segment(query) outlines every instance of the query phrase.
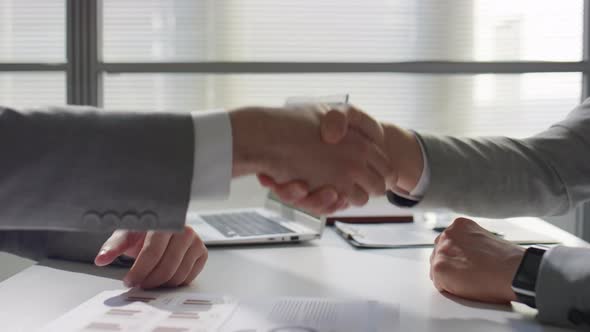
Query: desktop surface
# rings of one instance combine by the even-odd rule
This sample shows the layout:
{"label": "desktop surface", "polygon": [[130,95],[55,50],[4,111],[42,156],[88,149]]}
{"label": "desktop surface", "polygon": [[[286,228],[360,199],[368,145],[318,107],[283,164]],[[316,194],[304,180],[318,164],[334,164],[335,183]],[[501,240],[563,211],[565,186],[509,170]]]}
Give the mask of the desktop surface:
{"label": "desktop surface", "polygon": [[[539,325],[534,318],[535,311],[522,305],[502,306],[483,304],[464,300],[439,293],[433,286],[428,275],[431,248],[363,250],[353,248],[330,228],[325,231],[324,238],[307,243],[265,246],[261,245],[232,248],[215,248],[210,250],[209,261],[204,271],[191,286],[175,291],[195,291],[241,297],[264,296],[299,296],[371,299],[400,304],[399,331],[562,331],[558,328]],[[47,260],[28,268],[0,283],[0,320],[5,331],[27,331],[36,330],[102,291],[124,288],[120,280],[125,273],[124,269],[112,267],[100,268],[87,264],[53,260]],[[589,246],[585,242],[540,220],[537,225],[532,225],[536,230],[540,228],[557,236],[566,244]]]}

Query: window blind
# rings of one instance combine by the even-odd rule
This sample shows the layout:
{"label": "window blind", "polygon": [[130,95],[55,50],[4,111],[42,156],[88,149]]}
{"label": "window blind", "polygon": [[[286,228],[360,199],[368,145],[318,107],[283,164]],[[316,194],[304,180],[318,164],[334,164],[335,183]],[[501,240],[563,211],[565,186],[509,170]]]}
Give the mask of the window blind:
{"label": "window blind", "polygon": [[[103,61],[121,63],[230,61],[235,62],[358,62],[362,63],[404,61],[578,61],[582,60],[583,1],[499,0],[414,1],[410,0],[305,0],[293,1],[257,0],[151,0],[104,0],[103,5]],[[578,73],[553,73],[454,75],[385,73],[218,74],[172,73],[149,74],[132,73],[104,74],[104,106],[117,109],[204,109],[256,104],[281,105],[286,97],[293,95],[316,95],[350,93],[352,101],[380,120],[391,121],[410,128],[444,134],[467,135],[508,135],[522,137],[539,131],[565,116],[580,101],[582,74]]]}

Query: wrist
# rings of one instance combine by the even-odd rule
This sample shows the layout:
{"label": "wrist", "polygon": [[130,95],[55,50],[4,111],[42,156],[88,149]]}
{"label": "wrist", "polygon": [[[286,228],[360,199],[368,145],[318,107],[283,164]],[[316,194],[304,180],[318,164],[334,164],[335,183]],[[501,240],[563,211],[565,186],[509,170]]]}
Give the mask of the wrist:
{"label": "wrist", "polygon": [[264,172],[268,163],[269,154],[266,150],[270,141],[268,137],[269,130],[271,126],[269,122],[270,118],[268,109],[253,107],[247,107],[230,111],[230,119],[232,130],[232,146],[233,150],[232,171],[232,177],[236,177],[251,174]]}
{"label": "wrist", "polygon": [[503,292],[505,297],[507,301],[515,301],[517,298],[512,288],[513,279],[517,272],[518,268],[522,261],[524,257],[525,253],[525,249],[519,246],[515,246],[513,253],[507,258],[506,266],[505,281],[505,287],[503,287]]}
{"label": "wrist", "polygon": [[410,131],[401,128],[391,124],[384,124],[385,139],[386,151],[394,164],[393,168],[397,173],[397,177],[396,187],[408,193],[409,193],[415,188],[419,181],[423,171],[424,163],[421,147],[415,134]]}

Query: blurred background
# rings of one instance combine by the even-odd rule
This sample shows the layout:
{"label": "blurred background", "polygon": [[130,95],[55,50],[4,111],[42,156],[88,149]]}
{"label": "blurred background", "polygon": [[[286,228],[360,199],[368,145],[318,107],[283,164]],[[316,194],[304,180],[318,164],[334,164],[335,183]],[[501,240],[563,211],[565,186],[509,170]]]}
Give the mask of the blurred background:
{"label": "blurred background", "polygon": [[[83,104],[102,106],[110,111],[125,110],[148,111],[163,110],[186,111],[230,108],[249,104],[281,105],[286,97],[294,95],[326,95],[350,93],[351,101],[379,119],[417,130],[454,135],[504,135],[524,137],[540,131],[562,118],[587,95],[584,74],[590,71],[584,49],[588,35],[585,31],[588,5],[584,0],[553,1],[537,0],[420,0],[302,0],[292,1],[258,0],[0,0],[0,104],[14,107],[44,105]],[[246,206],[257,203],[263,192],[252,179],[244,179],[233,187],[232,197]],[[585,208],[553,221],[570,232],[584,235],[579,222]]]}

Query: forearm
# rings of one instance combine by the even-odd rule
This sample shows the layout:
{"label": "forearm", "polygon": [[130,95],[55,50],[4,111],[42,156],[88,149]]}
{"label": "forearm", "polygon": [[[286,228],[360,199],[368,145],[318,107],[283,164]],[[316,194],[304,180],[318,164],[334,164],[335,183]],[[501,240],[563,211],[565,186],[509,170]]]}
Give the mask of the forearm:
{"label": "forearm", "polygon": [[184,223],[189,199],[193,160],[193,129],[189,114],[123,113],[108,112],[91,108],[66,107],[41,111],[18,111],[0,108],[0,152],[3,157],[0,166],[0,229],[105,231],[117,228],[152,229],[180,229]]}
{"label": "forearm", "polygon": [[431,173],[429,188],[420,204],[421,208],[449,208],[455,211],[477,216],[496,217],[504,217],[524,215],[533,215],[537,216],[562,214],[567,211],[570,207],[566,188],[557,171],[549,160],[548,154],[539,150],[538,145],[542,143],[537,140],[520,140],[501,137],[479,138],[475,139],[420,135],[427,154]]}
{"label": "forearm", "polygon": [[426,208],[444,207],[473,215],[496,217],[503,217],[525,215],[539,216],[563,214],[580,203],[590,199],[590,161],[587,157],[590,146],[590,102],[587,100],[576,108],[562,121],[554,125],[545,131],[525,139],[513,139],[505,137],[476,138],[472,139],[424,135],[419,136],[423,144],[430,168],[430,183],[423,200],[420,205]]}

